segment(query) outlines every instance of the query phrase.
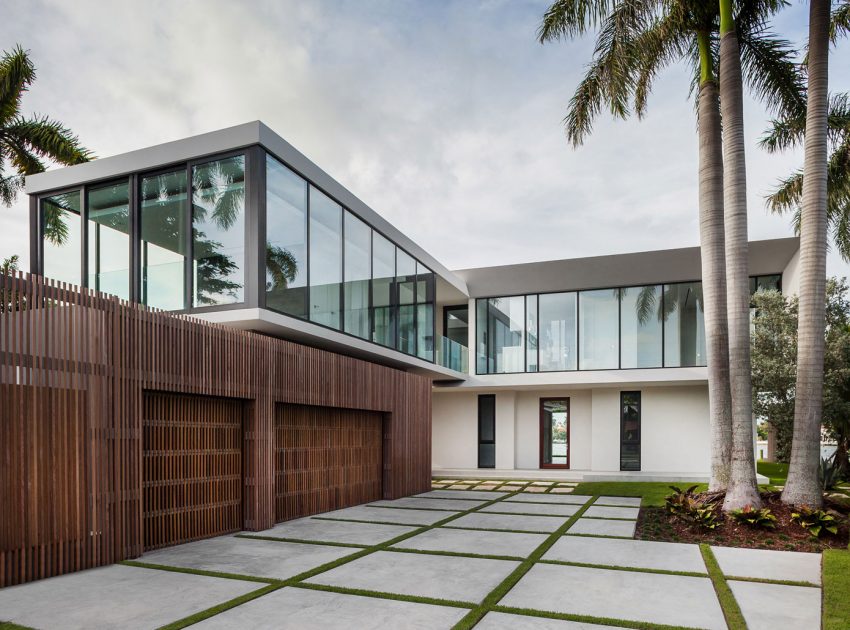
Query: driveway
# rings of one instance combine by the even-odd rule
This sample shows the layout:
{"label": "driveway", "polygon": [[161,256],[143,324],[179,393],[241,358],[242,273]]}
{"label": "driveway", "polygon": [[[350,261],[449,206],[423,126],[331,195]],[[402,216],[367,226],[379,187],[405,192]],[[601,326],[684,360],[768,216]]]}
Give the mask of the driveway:
{"label": "driveway", "polygon": [[[450,628],[456,625],[488,629],[571,630],[640,624],[716,629],[727,628],[725,615],[734,614],[735,602],[750,629],[820,628],[820,554],[703,547],[695,545],[633,540],[640,499],[531,492],[506,492],[439,489],[414,497],[373,503],[279,524],[267,531],[214,538],[148,553],[137,561],[95,569],[0,590],[0,620],[41,629],[186,627],[202,629],[419,628]],[[722,607],[716,593],[718,588],[733,595]]]}

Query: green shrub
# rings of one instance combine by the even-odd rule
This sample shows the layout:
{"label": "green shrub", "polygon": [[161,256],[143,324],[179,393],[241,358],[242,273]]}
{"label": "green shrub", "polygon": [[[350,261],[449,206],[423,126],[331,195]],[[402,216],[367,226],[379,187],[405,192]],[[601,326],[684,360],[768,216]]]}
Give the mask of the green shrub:
{"label": "green shrub", "polygon": [[838,533],[838,519],[833,515],[821,509],[814,509],[804,505],[797,508],[798,511],[792,513],[791,519],[809,532],[813,537],[817,538],[825,531],[835,535]]}
{"label": "green shrub", "polygon": [[737,521],[752,527],[765,528],[774,528],[777,520],[769,508],[754,509],[750,504],[744,507],[745,508],[730,511],[729,515]]}
{"label": "green shrub", "polygon": [[665,508],[669,514],[678,515],[690,512],[697,501],[694,494],[694,490],[699,486],[695,485],[691,486],[685,490],[683,490],[676,486],[670,486],[674,493],[665,497]]}
{"label": "green shrub", "polygon": [[718,515],[716,504],[701,501],[693,492],[699,486],[695,485],[683,490],[675,486],[670,486],[674,493],[665,498],[665,508],[669,514],[705,529],[713,530],[719,526],[721,521]]}

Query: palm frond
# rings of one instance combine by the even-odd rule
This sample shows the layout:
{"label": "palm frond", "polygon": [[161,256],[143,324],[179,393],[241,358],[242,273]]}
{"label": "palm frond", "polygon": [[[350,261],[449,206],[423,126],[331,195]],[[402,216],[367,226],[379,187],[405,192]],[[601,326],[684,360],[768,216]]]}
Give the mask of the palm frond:
{"label": "palm frond", "polygon": [[546,11],[537,32],[537,38],[540,43],[580,35],[594,28],[604,20],[615,4],[615,0],[556,0]]}
{"label": "palm frond", "polygon": [[[804,106],[803,109],[778,120],[771,120],[769,128],[759,142],[760,147],[771,153],[779,152],[791,148],[802,145],[805,136],[806,110]],[[850,135],[850,96],[846,93],[830,94],[828,120],[828,141],[834,146],[842,142],[843,138]]]}
{"label": "palm frond", "polygon": [[830,41],[834,44],[840,37],[845,36],[850,32],[850,1],[845,0],[835,7],[831,15],[830,30]]}
{"label": "palm frond", "polygon": [[5,127],[5,135],[10,140],[26,147],[40,157],[48,158],[63,165],[72,165],[88,161],[94,157],[91,152],[81,146],[77,137],[67,128],[57,121],[52,120],[45,116],[36,116],[29,118],[25,118],[18,116]]}
{"label": "palm frond", "polygon": [[16,175],[4,176],[0,171],[0,202],[10,208],[15,201],[19,192],[24,189],[24,178],[20,175]]}
{"label": "palm frond", "polygon": [[21,97],[28,87],[35,80],[35,69],[26,52],[19,45],[14,47],[11,51],[5,52],[0,60],[0,125],[12,120],[19,112]]}
{"label": "palm frond", "polygon": [[805,109],[806,99],[806,88],[803,74],[796,59],[798,53],[789,41],[776,36],[765,27],[757,25],[748,30],[741,25],[738,35],[741,51],[741,61],[743,78],[749,90],[770,112],[791,116]]}

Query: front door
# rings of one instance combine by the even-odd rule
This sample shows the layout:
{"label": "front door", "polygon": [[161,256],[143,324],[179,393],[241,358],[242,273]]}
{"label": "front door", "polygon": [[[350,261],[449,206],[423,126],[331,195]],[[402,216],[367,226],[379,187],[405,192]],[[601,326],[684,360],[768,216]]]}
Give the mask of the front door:
{"label": "front door", "polygon": [[540,403],[540,468],[569,468],[569,437],[570,433],[569,418],[569,398],[541,398]]}

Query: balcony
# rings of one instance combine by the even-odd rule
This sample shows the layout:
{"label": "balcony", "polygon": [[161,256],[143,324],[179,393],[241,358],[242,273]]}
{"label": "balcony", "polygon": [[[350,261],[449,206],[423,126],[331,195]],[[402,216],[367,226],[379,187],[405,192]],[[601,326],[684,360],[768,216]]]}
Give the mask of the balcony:
{"label": "balcony", "polygon": [[437,363],[442,366],[463,373],[469,373],[469,352],[467,347],[457,342],[440,335],[438,339],[437,356]]}

